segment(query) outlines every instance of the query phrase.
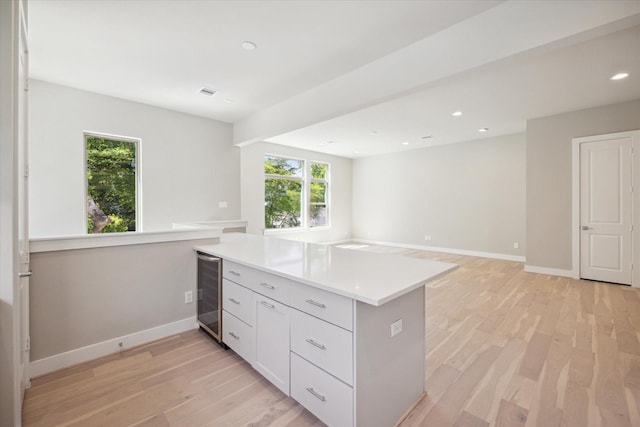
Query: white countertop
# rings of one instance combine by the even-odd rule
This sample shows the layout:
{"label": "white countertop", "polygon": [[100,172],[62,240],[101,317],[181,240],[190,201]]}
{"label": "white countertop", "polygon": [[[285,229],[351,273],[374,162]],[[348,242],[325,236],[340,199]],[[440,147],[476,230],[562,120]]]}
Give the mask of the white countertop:
{"label": "white countertop", "polygon": [[319,288],[376,306],[381,305],[409,292],[442,275],[457,268],[455,264],[380,253],[375,253],[316,244],[241,233],[231,233],[222,235],[219,244],[195,247],[196,250]]}

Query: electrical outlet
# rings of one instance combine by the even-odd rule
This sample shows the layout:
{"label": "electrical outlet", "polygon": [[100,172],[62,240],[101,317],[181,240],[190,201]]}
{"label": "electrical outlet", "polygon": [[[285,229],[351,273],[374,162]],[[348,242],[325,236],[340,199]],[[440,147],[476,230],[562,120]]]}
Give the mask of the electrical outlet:
{"label": "electrical outlet", "polygon": [[519,247],[519,243],[518,242],[514,242],[513,244],[513,248],[516,249],[520,248]]}
{"label": "electrical outlet", "polygon": [[185,302],[185,304],[188,304],[193,302],[193,292],[191,291],[187,291],[184,296]]}
{"label": "electrical outlet", "polygon": [[227,208],[228,206],[228,202],[226,201],[219,201],[219,208]]}
{"label": "electrical outlet", "polygon": [[430,241],[432,240],[432,236],[430,235],[425,235],[424,238],[425,241]]}
{"label": "electrical outlet", "polygon": [[390,336],[392,337],[398,334],[402,331],[402,319],[399,319],[391,324],[391,334]]}

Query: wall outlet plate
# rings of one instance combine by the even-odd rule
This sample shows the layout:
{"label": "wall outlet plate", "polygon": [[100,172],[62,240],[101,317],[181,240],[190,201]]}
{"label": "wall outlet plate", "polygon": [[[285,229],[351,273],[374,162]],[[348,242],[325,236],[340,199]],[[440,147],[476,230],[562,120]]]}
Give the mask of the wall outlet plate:
{"label": "wall outlet plate", "polygon": [[191,291],[187,291],[184,296],[185,300],[185,304],[188,304],[193,302],[193,292]]}
{"label": "wall outlet plate", "polygon": [[391,327],[391,334],[390,336],[392,337],[396,335],[402,331],[402,319],[399,319],[391,324],[390,329]]}

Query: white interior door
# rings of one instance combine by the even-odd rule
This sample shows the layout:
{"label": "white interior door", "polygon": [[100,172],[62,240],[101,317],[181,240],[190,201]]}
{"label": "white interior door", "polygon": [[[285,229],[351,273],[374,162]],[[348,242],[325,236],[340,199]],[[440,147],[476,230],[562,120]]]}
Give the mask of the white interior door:
{"label": "white interior door", "polygon": [[580,274],[581,278],[630,285],[632,277],[632,204],[633,199],[632,188],[632,138],[628,136],[617,138],[613,136],[606,139],[580,143]]}

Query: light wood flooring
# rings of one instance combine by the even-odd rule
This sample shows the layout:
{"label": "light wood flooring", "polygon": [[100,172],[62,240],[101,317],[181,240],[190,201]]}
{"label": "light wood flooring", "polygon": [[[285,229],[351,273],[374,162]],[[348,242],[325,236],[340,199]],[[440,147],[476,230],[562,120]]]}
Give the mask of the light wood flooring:
{"label": "light wood flooring", "polygon": [[[611,426],[640,427],[640,289],[523,272],[522,263],[385,247],[353,245],[355,250],[367,250],[454,262],[460,265],[459,269],[427,286],[426,319],[426,395],[400,423],[398,427],[494,426],[587,427]],[[25,399],[23,414],[25,426],[282,426],[299,427],[324,425],[311,414],[271,385],[231,351],[225,351],[199,331],[192,331],[34,379]]]}

